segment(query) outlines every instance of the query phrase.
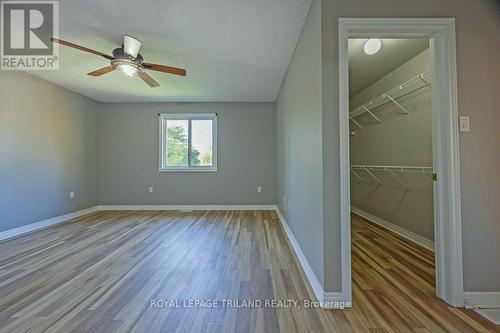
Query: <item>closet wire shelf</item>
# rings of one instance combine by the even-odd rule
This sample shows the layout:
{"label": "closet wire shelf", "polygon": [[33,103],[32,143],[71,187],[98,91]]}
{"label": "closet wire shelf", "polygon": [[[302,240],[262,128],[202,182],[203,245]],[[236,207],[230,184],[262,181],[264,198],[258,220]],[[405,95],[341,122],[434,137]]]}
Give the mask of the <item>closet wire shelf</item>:
{"label": "closet wire shelf", "polygon": [[396,105],[399,110],[404,114],[409,114],[405,107],[398,102],[398,99],[424,88],[431,86],[431,71],[429,69],[407,81],[406,81],[376,97],[349,112],[349,118],[358,128],[363,129],[362,125],[357,121],[354,118],[367,113],[379,123],[383,121],[373,113],[374,110],[388,103],[392,103]]}
{"label": "closet wire shelf", "polygon": [[419,173],[432,175],[433,171],[433,167],[409,166],[396,166],[364,165],[351,165],[350,169],[353,174],[362,181],[365,179],[359,175],[358,171],[362,170],[366,172],[376,181],[381,184],[384,183],[371,171],[384,171],[389,173],[400,182],[403,186],[407,187],[406,182],[396,173]]}

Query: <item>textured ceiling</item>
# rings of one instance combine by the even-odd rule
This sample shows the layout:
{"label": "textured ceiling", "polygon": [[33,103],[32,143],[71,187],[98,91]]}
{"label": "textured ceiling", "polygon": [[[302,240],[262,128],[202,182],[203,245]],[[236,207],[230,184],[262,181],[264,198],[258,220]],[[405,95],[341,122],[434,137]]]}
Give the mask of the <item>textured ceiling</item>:
{"label": "textured ceiling", "polygon": [[142,41],[141,53],[147,62],[186,68],[189,74],[186,78],[150,71],[150,75],[162,85],[157,88],[150,88],[138,78],[128,78],[123,73],[114,72],[98,78],[86,76],[87,72],[109,65],[106,59],[62,46],[60,48],[60,69],[56,71],[36,71],[32,74],[99,101],[275,101],[307,14],[311,0],[163,0],[147,1],[125,0],[60,0],[60,38],[110,54],[113,49],[121,45],[125,33]]}
{"label": "textured ceiling", "polygon": [[429,39],[382,39],[382,46],[379,52],[373,55],[366,55],[363,50],[364,44],[367,39],[350,39],[348,47],[349,51],[349,91],[351,97],[372,84],[393,70],[429,47]]}

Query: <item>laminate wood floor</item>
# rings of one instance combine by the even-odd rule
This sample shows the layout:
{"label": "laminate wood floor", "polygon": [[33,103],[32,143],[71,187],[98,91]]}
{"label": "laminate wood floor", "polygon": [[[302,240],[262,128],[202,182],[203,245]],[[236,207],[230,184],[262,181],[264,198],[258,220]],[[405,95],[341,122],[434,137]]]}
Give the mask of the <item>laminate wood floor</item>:
{"label": "laminate wood floor", "polygon": [[[499,329],[473,311],[451,308],[434,296],[432,253],[404,241],[392,233],[353,217],[353,309],[329,310],[292,307],[290,300],[312,300],[310,288],[274,212],[266,211],[205,211],[185,212],[163,211],[104,211],[85,216],[70,222],[0,243],[0,332],[296,332],[492,332]],[[281,307],[242,307],[247,302],[258,300],[264,305],[273,299],[282,300]],[[233,307],[225,300],[239,300],[238,307]],[[194,305],[194,300],[206,302]]]}

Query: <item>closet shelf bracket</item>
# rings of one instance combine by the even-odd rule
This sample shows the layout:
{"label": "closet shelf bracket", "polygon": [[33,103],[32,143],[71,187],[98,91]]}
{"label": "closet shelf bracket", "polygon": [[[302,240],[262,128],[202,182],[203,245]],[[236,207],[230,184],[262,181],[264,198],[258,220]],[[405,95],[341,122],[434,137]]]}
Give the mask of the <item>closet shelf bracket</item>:
{"label": "closet shelf bracket", "polygon": [[399,103],[393,98],[389,95],[388,94],[384,94],[383,96],[389,99],[399,108],[406,114],[409,114],[409,112]]}
{"label": "closet shelf bracket", "polygon": [[356,172],[351,168],[351,172],[359,179],[360,179],[360,181],[364,182],[364,178],[363,178]]}
{"label": "closet shelf bracket", "polygon": [[424,86],[429,86],[432,84],[424,79],[424,74],[420,74],[419,77],[419,79],[426,85]]}
{"label": "closet shelf bracket", "polygon": [[362,108],[370,115],[379,123],[382,123],[382,119],[381,121],[376,115],[363,105]]}
{"label": "closet shelf bracket", "polygon": [[389,173],[397,179],[400,184],[407,188],[408,188],[408,185],[397,175],[390,169],[388,169]]}
{"label": "closet shelf bracket", "polygon": [[365,167],[364,170],[372,176],[376,181],[382,185],[383,183],[380,179],[373,174],[369,169]]}
{"label": "closet shelf bracket", "polygon": [[363,127],[352,117],[350,117],[350,120],[355,124],[361,129],[363,129]]}

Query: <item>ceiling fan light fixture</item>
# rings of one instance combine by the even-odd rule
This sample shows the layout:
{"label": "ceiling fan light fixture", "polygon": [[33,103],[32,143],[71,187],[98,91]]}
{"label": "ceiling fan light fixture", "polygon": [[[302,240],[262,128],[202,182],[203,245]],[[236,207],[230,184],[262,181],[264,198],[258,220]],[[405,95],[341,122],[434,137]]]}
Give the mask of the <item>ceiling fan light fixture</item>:
{"label": "ceiling fan light fixture", "polygon": [[98,77],[117,70],[121,71],[130,77],[137,76],[152,88],[158,87],[159,83],[152,78],[146,71],[153,71],[182,76],[186,76],[186,69],[150,63],[145,63],[142,55],[138,53],[141,46],[141,42],[134,38],[127,35],[124,38],[124,44],[120,47],[114,49],[111,56],[107,54],[79,45],[63,40],[55,38],[49,39],[53,42],[102,57],[110,61],[110,65],[87,73],[87,75],[94,77]]}
{"label": "ceiling fan light fixture", "polygon": [[377,53],[381,48],[381,40],[376,38],[371,38],[366,41],[364,45],[364,52],[368,55],[372,55]]}
{"label": "ceiling fan light fixture", "polygon": [[135,75],[138,73],[138,69],[137,67],[130,64],[120,64],[117,68],[128,76],[130,76],[130,77]]}

